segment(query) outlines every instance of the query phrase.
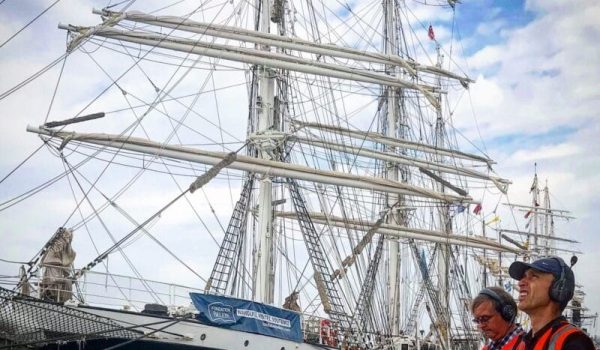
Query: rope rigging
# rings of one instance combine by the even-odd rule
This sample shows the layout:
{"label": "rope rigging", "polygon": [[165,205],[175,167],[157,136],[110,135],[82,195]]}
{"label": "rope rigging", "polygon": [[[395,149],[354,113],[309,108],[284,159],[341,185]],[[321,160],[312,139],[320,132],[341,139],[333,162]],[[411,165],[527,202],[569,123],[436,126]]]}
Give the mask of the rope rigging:
{"label": "rope rigging", "polygon": [[61,0],[56,0],[46,8],[29,22],[26,24],[20,29],[15,33],[12,35],[1,44],[0,43],[0,48],[1,48],[9,42],[37,20],[49,10],[57,4]]}
{"label": "rope rigging", "polygon": [[[248,141],[238,136],[230,127],[231,111],[220,95],[236,91],[245,83],[251,98],[257,97],[257,66],[235,65],[216,59],[191,59],[190,54],[168,55],[154,50],[156,46],[144,49],[103,39],[92,52],[80,46],[79,50],[88,55],[110,84],[91,102],[95,102],[109,90],[119,90],[122,96],[121,105],[106,112],[111,122],[122,121],[122,114],[134,118],[122,134],[127,138],[142,134],[147,140],[156,135],[164,137],[164,148],[171,144],[184,145],[190,133],[200,140],[193,144],[224,151],[245,144],[199,175],[203,168],[190,162],[151,155],[146,157],[127,150],[85,145],[76,138],[58,145],[56,140],[43,138],[44,144],[60,155],[66,167],[63,173],[35,191],[42,189],[71,174],[82,195],[68,220],[78,213],[80,217],[74,228],[86,227],[91,220],[97,219],[112,238],[108,228],[100,216],[105,209],[112,208],[136,227],[101,253],[88,231],[98,257],[75,273],[75,278],[81,277],[101,262],[107,266],[107,258],[117,250],[121,251],[146,235],[194,275],[211,286],[202,276],[150,233],[149,226],[155,224],[163,213],[185,198],[194,214],[215,243],[219,244],[212,231],[227,231],[222,222],[220,205],[226,198],[213,199],[214,193],[203,189],[211,180],[222,179],[229,191],[229,204],[233,207],[232,183],[242,182],[247,176],[223,171],[236,160],[237,154],[244,147],[249,155],[260,149],[274,156],[285,142],[292,143],[285,135],[298,135],[301,131],[312,137],[341,144],[341,151],[319,146],[295,143],[288,163],[375,177],[384,177],[395,166],[402,182],[415,183],[428,190],[441,185],[459,192],[468,184],[484,184],[456,175],[440,177],[438,172],[405,168],[387,161],[368,159],[350,149],[385,151],[391,149],[400,155],[429,161],[444,158],[456,166],[460,162],[450,156],[399,147],[389,147],[364,137],[354,137],[345,133],[294,128],[293,121],[316,122],[350,130],[366,130],[383,134],[389,127],[384,123],[389,107],[385,90],[368,83],[352,83],[341,79],[307,75],[281,70],[274,73],[277,84],[276,91],[282,135],[269,134],[262,147],[258,139],[255,104],[249,103]],[[389,308],[390,292],[384,284],[386,268],[370,269],[370,262],[388,254],[383,245],[393,238],[374,240],[374,235],[392,209],[402,208],[403,213],[390,220],[408,227],[436,227],[434,211],[450,209],[439,201],[426,199],[394,203],[378,191],[302,182],[288,184],[294,191],[288,196],[283,193],[285,177],[273,177],[274,212],[282,208],[302,207],[304,223],[281,218],[273,221],[274,242],[274,269],[279,275],[278,297],[285,296],[284,291],[299,293],[303,311],[312,315],[322,315],[322,309],[338,309],[338,320],[345,322],[340,313],[353,307],[361,297],[360,307],[367,309],[358,325],[364,334],[376,334],[373,330],[379,329],[387,337],[397,336],[398,330],[386,317]],[[328,4],[302,3],[298,16],[307,20],[308,26],[299,30],[309,32],[316,43],[336,43],[366,51],[374,50],[384,19],[373,11],[381,4],[375,1],[360,8],[345,5],[342,15]],[[176,197],[141,223],[125,212],[122,197],[146,171],[168,174],[180,191]],[[395,138],[431,143],[437,138],[431,132],[436,122],[436,113],[420,93],[398,89],[398,112],[404,118],[397,122]],[[243,291],[253,285],[251,237],[247,237],[245,245],[235,246],[236,260],[231,268],[234,280],[228,287],[219,289],[218,293],[250,298]],[[114,194],[99,187],[99,178],[116,165],[139,170]],[[399,246],[401,276],[406,279],[399,294],[414,288],[419,266],[411,266],[408,239],[393,239]],[[116,74],[94,58],[101,49],[114,50],[132,60],[124,74]],[[307,249],[296,244],[306,232],[319,237],[323,257],[314,258],[322,265],[317,268],[304,261]],[[253,70],[244,83],[221,82],[215,72],[230,70],[238,73],[247,68]],[[192,203],[186,194],[201,190],[212,216],[209,221]],[[417,35],[409,22],[397,21],[394,28],[404,46]],[[340,267],[332,276],[339,296],[322,297],[323,290],[329,289],[322,273],[332,267]],[[174,68],[171,75],[151,79],[149,62],[155,63],[163,59],[162,67]],[[146,95],[137,93],[139,87],[128,84],[125,75],[134,71],[142,78],[142,85],[155,93]],[[98,178],[88,180],[82,165],[96,159],[101,165]],[[87,104],[74,118],[45,124],[46,128],[60,127],[87,117],[82,115],[92,104]],[[184,78],[201,85],[196,93],[190,94],[177,92]],[[255,5],[243,1],[235,7],[238,13],[221,21],[242,22],[242,11]],[[256,210],[249,204],[246,213],[252,222],[242,224],[256,233]],[[381,72],[388,72],[385,65],[351,63],[357,68]],[[439,136],[455,146],[457,130],[442,130]],[[309,214],[321,211],[324,222],[308,228]],[[412,82],[431,82],[434,76],[431,72],[419,72]],[[0,212],[35,193],[30,192],[0,205]],[[315,56],[319,63],[345,63],[344,59]],[[195,176],[187,190],[181,187],[177,177]],[[155,116],[163,129],[155,135],[149,129]],[[452,283],[463,292],[469,292],[459,282],[458,274],[453,272]],[[398,47],[398,56],[410,58],[419,56]],[[351,226],[350,221],[371,226],[366,232]],[[338,22],[332,26],[322,26],[330,14]],[[145,286],[156,302],[161,302],[159,293]],[[344,223],[337,226],[327,221],[334,217],[342,218]],[[228,5],[228,1],[211,4],[216,11]],[[91,197],[97,194],[104,200],[101,204],[92,204]],[[71,158],[84,157],[72,165],[65,159],[68,151]],[[362,293],[358,287],[373,283],[372,290]],[[409,16],[403,8],[394,8],[394,14]],[[437,245],[427,244],[422,248],[435,253]],[[402,306],[399,319],[408,314],[408,306]],[[92,210],[88,215],[81,210],[86,202]],[[280,15],[293,13],[284,7],[278,9]],[[429,270],[433,274],[440,271],[430,263]],[[126,29],[140,29],[137,25],[122,25]],[[258,200],[250,194],[248,201],[254,205]],[[441,121],[452,124],[452,114]],[[444,78],[444,86],[457,85]],[[280,22],[280,26],[289,25],[294,29],[294,23]],[[192,117],[202,121],[197,125],[193,124]],[[195,79],[199,70],[204,80]],[[151,28],[140,26],[141,30],[150,32]],[[180,118],[173,118],[173,113],[182,113]],[[295,203],[286,202],[290,195]],[[206,39],[201,34],[193,39]],[[453,220],[448,225],[461,225]],[[282,32],[290,28],[277,27]],[[351,34],[359,36],[354,42]]]}
{"label": "rope rigging", "polygon": [[230,155],[214,166],[206,173],[200,176],[197,180],[193,182],[187,190],[178,195],[154,214],[147,219],[105,251],[96,258],[81,269],[77,271],[74,277],[76,279],[83,275],[87,271],[94,267],[98,263],[102,261],[122,244],[143,228],[147,224],[160,215],[167,209],[189,192],[192,193],[212,179],[218,171],[230,164],[235,160],[235,153],[230,153]]}

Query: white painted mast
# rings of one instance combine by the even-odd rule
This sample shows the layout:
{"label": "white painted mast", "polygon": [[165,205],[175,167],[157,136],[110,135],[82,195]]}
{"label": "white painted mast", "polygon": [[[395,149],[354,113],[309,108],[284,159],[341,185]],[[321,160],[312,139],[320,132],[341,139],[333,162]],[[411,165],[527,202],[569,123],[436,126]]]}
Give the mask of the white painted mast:
{"label": "white painted mast", "polygon": [[[544,238],[545,238],[543,243],[545,251],[545,255],[554,255],[554,241],[547,238],[554,236],[554,219],[552,215],[543,215],[544,225]],[[548,211],[551,207],[549,191],[547,180],[545,186],[543,190],[544,195],[544,199],[543,208]]]}
{"label": "white painted mast", "polygon": [[[450,309],[450,261],[451,247],[447,245],[441,245],[437,263],[438,265],[438,286],[441,305]],[[437,227],[449,237],[452,235],[452,222],[449,213],[449,205],[440,205],[438,209],[438,223]],[[436,147],[443,147],[445,143],[445,125],[441,108],[437,108],[436,114],[437,114],[434,139]],[[445,324],[438,324],[440,335],[445,338],[439,340],[446,343],[445,349],[450,349],[451,345],[450,341],[451,337],[450,330],[452,317],[449,313]],[[440,44],[436,42],[437,58],[437,62],[436,66],[441,67],[443,60]],[[434,155],[435,162],[443,163],[444,155]],[[445,192],[445,187],[442,183],[436,186],[440,192]],[[441,106],[441,92],[438,96],[439,105]],[[441,88],[441,79],[438,77],[438,87]],[[439,173],[438,174],[443,180],[443,174]],[[438,322],[443,321],[438,318]]]}
{"label": "white painted mast", "polygon": [[[387,241],[388,253],[388,262],[387,266],[388,270],[387,282],[388,294],[388,323],[391,329],[392,335],[398,335],[400,328],[400,322],[399,318],[400,302],[399,279],[400,263],[399,257],[400,249],[400,245],[398,239],[391,239]],[[385,53],[387,56],[395,55],[397,50],[396,29],[396,17],[394,14],[394,0],[386,0],[383,2],[385,17],[384,29],[385,33],[384,39]],[[399,114],[398,107],[399,89],[389,86],[385,87],[386,93],[386,136],[392,138],[396,138],[396,134]],[[384,175],[387,179],[398,181],[399,170],[398,164],[394,162],[386,161]],[[386,194],[387,207],[395,206],[401,198],[398,194]],[[387,216],[386,221],[389,224],[399,223],[398,221],[400,212],[395,210]],[[386,70],[387,74],[393,76],[398,76],[399,71],[395,66],[387,65]],[[394,153],[395,147],[390,145],[386,145],[388,152]]]}
{"label": "white painted mast", "polygon": [[[537,170],[537,164],[535,164],[535,173],[533,183],[530,191],[532,194],[532,202],[531,206],[535,208],[539,208],[539,190]],[[533,244],[534,249],[537,249],[538,245],[538,238],[541,233],[539,231],[539,218],[537,214],[537,210],[533,212],[533,234],[534,232],[533,239],[534,243]],[[527,243],[527,247],[530,248],[530,238],[528,235]]]}
{"label": "white painted mast", "polygon": [[[257,261],[255,275],[254,297],[256,301],[272,304],[274,300],[273,232],[272,199],[273,188],[270,176],[266,175],[260,180],[259,197],[259,211],[258,215],[259,231],[258,246],[256,250],[259,254],[254,258]],[[258,133],[277,127],[274,123],[274,71],[265,65],[257,66],[259,78],[259,95],[255,105],[258,113]],[[257,0],[256,4],[261,13],[256,13],[259,18],[259,31],[268,34],[270,30],[270,18],[271,4],[270,0]],[[259,148],[259,157],[263,159],[270,159],[269,155]],[[258,45],[259,50],[270,52],[270,45]]]}

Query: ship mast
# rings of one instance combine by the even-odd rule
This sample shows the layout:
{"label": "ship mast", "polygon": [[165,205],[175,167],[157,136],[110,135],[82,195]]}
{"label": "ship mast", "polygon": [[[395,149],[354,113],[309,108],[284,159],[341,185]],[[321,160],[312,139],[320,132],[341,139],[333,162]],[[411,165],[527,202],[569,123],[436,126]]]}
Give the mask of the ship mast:
{"label": "ship mast", "polygon": [[[539,206],[539,190],[538,181],[537,168],[537,164],[535,164],[535,171],[533,183],[531,188],[532,198],[532,202],[531,206],[536,209],[534,210],[533,223],[533,233],[534,233],[533,237],[534,243],[533,242],[534,249],[537,249],[538,245],[539,226],[538,210],[537,209]],[[528,238],[528,247],[529,245],[529,236]]]}
{"label": "ship mast", "polygon": [[[271,304],[274,300],[273,231],[272,198],[273,188],[270,176],[265,176],[259,181],[258,208],[258,245],[255,249],[255,256],[254,299],[260,302]],[[273,70],[266,66],[257,66],[259,76],[258,93],[254,106],[258,115],[258,133],[277,128],[274,124],[274,86],[275,80]],[[270,0],[257,0],[257,20],[260,32],[269,34],[270,30],[270,18],[271,4]],[[258,156],[263,159],[270,159],[269,155],[263,150],[259,149]],[[270,45],[259,45],[259,50],[270,51]]]}
{"label": "ship mast", "polygon": [[[543,190],[544,196],[543,208],[548,215],[544,215],[544,237],[554,237],[554,219],[551,211],[551,207],[549,190],[547,180],[545,186]],[[543,243],[545,251],[546,256],[554,254],[554,242],[546,238]]]}
{"label": "ship mast", "polygon": [[[438,255],[438,288],[441,305],[450,305],[450,281],[449,277],[450,271],[449,267],[450,261],[451,248],[448,244],[439,246],[440,252]],[[436,147],[443,147],[446,141],[445,136],[445,125],[442,113],[441,107],[436,109],[436,119],[434,143]],[[449,235],[452,233],[452,222],[449,213],[449,204],[439,205],[438,213],[439,229]],[[439,333],[441,337],[440,342],[446,344],[445,348],[450,349],[450,327],[451,317],[445,317],[443,318],[438,318]],[[436,42],[437,59],[436,66],[441,69],[443,59],[440,45]],[[434,155],[437,162],[443,163],[443,155]],[[445,186],[440,183],[437,185],[439,192],[445,192]],[[437,84],[441,91],[441,77],[437,77]],[[438,95],[439,106],[441,106],[441,92]],[[438,176],[443,179],[443,174],[438,173]]]}
{"label": "ship mast", "polygon": [[[388,272],[387,283],[389,300],[388,307],[388,323],[391,329],[393,335],[398,334],[400,327],[400,320],[399,316],[400,304],[400,293],[399,289],[400,281],[399,273],[400,269],[400,245],[398,240],[389,240],[387,244],[388,246]],[[386,109],[385,120],[385,136],[392,138],[397,137],[397,125],[405,125],[405,123],[399,121],[399,99],[401,96],[401,92],[399,88],[389,86],[385,88]],[[395,55],[397,51],[396,22],[394,0],[385,0],[383,3],[385,16],[384,31],[384,50],[387,55]],[[398,181],[399,175],[399,168],[397,163],[393,162],[385,162],[385,168],[384,175],[387,179]],[[404,226],[405,222],[400,221],[400,211],[393,211],[385,220],[390,224],[397,223]],[[388,208],[393,206],[401,200],[401,196],[396,194],[388,194],[386,197],[386,204]],[[397,76],[399,72],[397,66],[389,65],[386,68],[386,74],[393,76]],[[387,151],[391,153],[395,152],[395,146],[386,145]],[[403,135],[399,135],[400,140],[404,138]],[[405,177],[401,181],[406,182]]]}

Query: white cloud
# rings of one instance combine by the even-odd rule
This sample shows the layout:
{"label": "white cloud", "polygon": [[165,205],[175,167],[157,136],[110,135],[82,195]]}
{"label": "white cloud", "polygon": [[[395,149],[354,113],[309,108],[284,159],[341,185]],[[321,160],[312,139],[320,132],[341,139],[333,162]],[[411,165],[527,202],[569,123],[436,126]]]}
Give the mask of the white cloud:
{"label": "white cloud", "polygon": [[[600,36],[600,26],[592,22],[592,18],[600,11],[600,5],[596,2],[587,2],[586,9],[582,11],[583,1],[578,6],[557,8],[550,6],[541,13],[529,24],[506,33],[506,41],[496,45],[484,47],[468,59],[471,68],[484,74],[484,84],[474,84],[471,88],[475,110],[482,116],[480,123],[488,126],[484,133],[492,137],[514,130],[517,122],[521,133],[541,133],[559,125],[569,125],[573,127],[579,127],[594,121],[590,112],[600,107],[600,92],[597,88],[600,74],[600,66],[594,58],[600,57],[600,50],[597,45],[591,45],[593,38]],[[498,90],[502,91],[503,103],[488,103],[498,94]],[[459,109],[459,114],[467,112],[469,108],[464,103]],[[474,137],[476,131],[471,126],[469,135]],[[469,125],[460,126],[469,129]]]}
{"label": "white cloud", "polygon": [[500,62],[500,59],[503,48],[499,46],[486,46],[480,50],[468,59],[470,67],[475,70],[480,70],[492,67]]}
{"label": "white cloud", "polygon": [[[600,47],[593,42],[600,36],[600,26],[597,21],[600,5],[597,1],[583,1],[567,2],[538,0],[526,2],[526,8],[535,15],[533,20],[521,27],[500,32],[501,40],[490,46],[483,47],[466,60],[479,76],[471,88],[471,99],[463,98],[455,116],[471,116],[471,102],[477,115],[478,129],[470,117],[458,118],[459,125],[471,139],[493,140],[516,135],[524,140],[530,135],[534,137],[525,149],[507,152],[503,144],[488,144],[488,153],[500,163],[495,167],[499,174],[513,180],[509,195],[512,203],[527,203],[531,201],[529,193],[535,162],[542,186],[548,181],[553,206],[572,211],[577,220],[562,224],[557,232],[583,242],[576,248],[585,251],[575,271],[588,292],[587,305],[593,312],[600,310],[600,302],[589,295],[599,294],[600,282],[586,277],[599,274],[597,258],[589,253],[600,250],[600,243],[593,237],[597,227],[595,220],[600,214],[598,207],[600,199],[594,187],[600,180],[600,144],[597,135],[600,130],[600,120],[596,114],[600,107]],[[555,137],[538,137],[547,134],[550,130]]]}
{"label": "white cloud", "polygon": [[562,158],[570,157],[579,155],[582,151],[580,147],[576,145],[565,143],[566,144],[552,145],[544,145],[532,150],[518,150],[506,161],[512,164],[524,164],[522,163],[530,164],[536,161],[546,161],[558,158],[558,162]]}

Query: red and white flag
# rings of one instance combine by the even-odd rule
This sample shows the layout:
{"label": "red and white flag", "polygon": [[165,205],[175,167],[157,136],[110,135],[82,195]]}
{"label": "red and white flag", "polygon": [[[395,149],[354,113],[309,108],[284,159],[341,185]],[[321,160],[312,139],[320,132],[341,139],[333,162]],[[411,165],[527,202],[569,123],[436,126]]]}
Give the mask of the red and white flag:
{"label": "red and white flag", "polygon": [[432,25],[430,25],[428,31],[428,35],[431,40],[435,40],[435,35],[433,30]]}

